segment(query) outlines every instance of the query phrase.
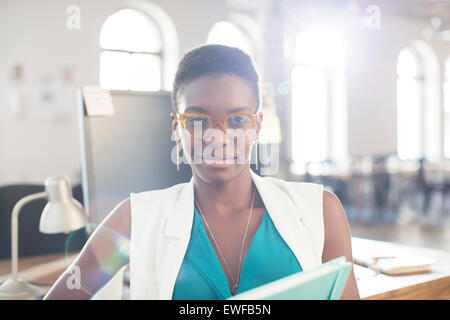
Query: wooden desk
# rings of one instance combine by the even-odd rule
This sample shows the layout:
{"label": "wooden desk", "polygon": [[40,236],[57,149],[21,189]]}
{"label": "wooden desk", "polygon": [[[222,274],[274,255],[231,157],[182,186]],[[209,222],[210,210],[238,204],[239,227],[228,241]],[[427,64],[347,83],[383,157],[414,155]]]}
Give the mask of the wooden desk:
{"label": "wooden desk", "polygon": [[387,299],[400,299],[404,300],[415,299],[450,299],[450,253],[439,250],[408,246],[387,242],[371,240],[354,237],[352,239],[352,249],[354,256],[359,252],[369,252],[374,255],[387,256],[395,255],[401,253],[421,257],[434,259],[438,262],[432,266],[430,273],[400,276],[389,276],[382,274],[377,274],[371,270],[357,265],[353,266],[361,298],[370,300]]}
{"label": "wooden desk", "polygon": [[[76,257],[77,254],[73,253],[66,257],[65,254],[52,254],[20,258],[18,267],[19,269],[20,277],[26,281],[30,282],[39,286],[47,292],[53,284]],[[11,272],[11,260],[0,260],[0,283],[12,277]]]}
{"label": "wooden desk", "polygon": [[[405,276],[389,276],[382,274],[375,275],[375,271],[356,265],[354,266],[355,274],[361,298],[370,300],[385,299],[450,299],[450,253],[438,250],[406,246],[392,243],[352,237],[352,247],[354,254],[361,250],[382,255],[394,255],[399,252],[421,256],[438,260],[437,264],[433,265],[431,273]],[[32,283],[43,284],[42,288],[47,291],[75,258],[77,254],[72,254],[67,257],[62,254],[54,254],[41,256],[21,258],[19,262],[19,269],[21,278]],[[0,282],[11,277],[11,269],[10,260],[0,260]],[[125,283],[123,289],[123,297],[126,299],[129,286]]]}

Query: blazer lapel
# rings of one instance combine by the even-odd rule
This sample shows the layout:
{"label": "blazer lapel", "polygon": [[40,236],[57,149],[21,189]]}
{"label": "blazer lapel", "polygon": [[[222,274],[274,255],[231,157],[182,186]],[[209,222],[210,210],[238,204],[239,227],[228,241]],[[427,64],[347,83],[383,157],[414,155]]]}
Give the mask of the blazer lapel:
{"label": "blazer lapel", "polygon": [[177,196],[172,195],[165,200],[169,203],[173,200],[173,205],[168,213],[164,230],[164,235],[165,239],[160,247],[163,248],[158,260],[160,277],[160,299],[172,299],[173,289],[189,243],[193,220],[194,208],[194,179],[192,175],[191,180],[182,187]]}
{"label": "blazer lapel", "polygon": [[271,177],[262,177],[250,170],[253,181],[276,228],[282,237],[293,252],[301,266],[303,270],[308,270],[316,266],[316,259],[311,238],[307,229],[302,220],[302,212],[303,208],[298,207],[291,198],[291,192],[286,183],[278,183]]}

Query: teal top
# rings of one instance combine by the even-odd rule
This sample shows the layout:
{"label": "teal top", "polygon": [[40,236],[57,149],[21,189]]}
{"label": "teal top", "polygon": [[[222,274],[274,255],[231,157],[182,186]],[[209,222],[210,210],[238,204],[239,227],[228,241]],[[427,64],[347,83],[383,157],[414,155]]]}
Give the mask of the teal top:
{"label": "teal top", "polygon": [[[226,276],[221,266],[218,258],[208,237],[201,218],[195,207],[194,210],[194,218],[190,241],[174,287],[172,299],[177,300],[207,300],[228,299],[231,295]],[[301,271],[301,266],[293,253],[278,232],[266,210],[263,215],[262,221],[255,234],[242,264],[240,281],[237,294]]]}

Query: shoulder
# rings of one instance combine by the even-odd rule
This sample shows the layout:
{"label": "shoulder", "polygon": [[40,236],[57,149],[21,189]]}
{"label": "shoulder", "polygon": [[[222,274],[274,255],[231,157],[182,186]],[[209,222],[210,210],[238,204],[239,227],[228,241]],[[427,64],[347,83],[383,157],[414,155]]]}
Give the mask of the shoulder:
{"label": "shoulder", "polygon": [[322,202],[323,208],[323,213],[325,222],[328,220],[335,222],[347,223],[344,209],[340,200],[335,193],[328,189],[324,188],[323,193],[323,198]]}
{"label": "shoulder", "polygon": [[325,240],[325,255],[327,250],[328,252],[341,251],[342,249],[344,254],[350,245],[351,234],[350,233],[350,228],[346,216],[345,211],[338,197],[331,191],[325,189],[323,199],[323,214],[324,218]]}
{"label": "shoulder", "polygon": [[175,195],[179,193],[182,189],[182,188],[188,184],[188,182],[183,182],[185,183],[180,183],[169,187],[167,188],[151,190],[134,193],[130,193],[130,202],[133,203],[137,201],[144,200],[157,199],[161,197]]}
{"label": "shoulder", "polygon": [[276,183],[280,184],[280,186],[288,196],[296,208],[296,213],[300,218],[305,229],[299,229],[299,232],[307,232],[312,242],[312,247],[315,253],[316,261],[319,265],[322,261],[321,258],[324,246],[325,235],[323,209],[323,201],[324,185],[317,183],[277,179]]}
{"label": "shoulder", "polygon": [[323,208],[323,197],[324,187],[322,184],[309,182],[295,181],[272,177],[264,177],[265,181],[269,181],[285,194],[298,208],[303,219],[313,220],[319,224],[323,224],[322,216]]}
{"label": "shoulder", "polygon": [[326,188],[324,188],[323,195],[323,204],[325,209],[325,207],[329,208],[333,208],[340,207],[341,205],[341,203],[339,199],[336,194],[332,191]]}
{"label": "shoulder", "polygon": [[158,189],[134,193],[130,193],[130,211],[132,223],[132,229],[140,228],[145,225],[146,226],[152,225],[153,226],[162,226],[164,219],[170,211],[170,210],[181,193],[189,183],[188,182],[184,182],[162,189]]}
{"label": "shoulder", "polygon": [[130,193],[130,205],[132,210],[136,209],[140,206],[148,206],[149,204],[156,205],[162,202],[162,203],[175,199],[183,189],[189,182],[184,182],[168,187],[169,188],[151,190],[143,191],[142,192]]}
{"label": "shoulder", "polygon": [[[122,234],[129,235],[131,231],[131,216],[130,199],[128,198],[120,202],[116,207],[111,210],[108,214],[102,221],[99,226],[103,226],[109,228],[107,229],[113,230]],[[96,229],[102,229],[97,227]]]}
{"label": "shoulder", "polygon": [[310,195],[313,193],[319,194],[322,198],[322,192],[324,187],[322,184],[310,182],[298,181],[293,181],[280,178],[266,176],[262,178],[275,184],[281,187],[287,187],[293,190],[296,194]]}
{"label": "shoulder", "polygon": [[324,185],[318,183],[297,181],[284,181],[284,183],[293,195],[297,200],[311,208],[311,213],[315,213],[313,215],[322,217],[323,207],[323,199],[325,190]]}

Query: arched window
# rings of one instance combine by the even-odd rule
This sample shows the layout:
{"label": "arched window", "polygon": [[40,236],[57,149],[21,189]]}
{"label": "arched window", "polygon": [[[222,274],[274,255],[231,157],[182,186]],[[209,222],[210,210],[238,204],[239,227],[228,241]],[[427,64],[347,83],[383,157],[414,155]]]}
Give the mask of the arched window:
{"label": "arched window", "polygon": [[163,39],[161,31],[157,23],[147,15],[140,11],[133,9],[122,9],[108,17],[102,27],[100,35],[100,45],[103,50],[100,57],[100,85],[108,89],[130,90],[141,91],[157,91],[162,89],[164,80],[163,65],[164,62]]}
{"label": "arched window", "polygon": [[397,63],[397,151],[400,159],[416,159],[423,156],[423,131],[421,118],[423,118],[423,94],[424,78],[422,64],[419,56],[412,48],[405,48],[399,53]]}
{"label": "arched window", "polygon": [[309,162],[320,162],[328,159],[336,161],[344,160],[347,156],[347,131],[346,84],[344,75],[345,57],[344,47],[338,34],[328,30],[316,30],[297,34],[295,42],[295,54],[294,58],[295,64],[291,74],[292,84],[292,158],[294,166],[298,168]]}
{"label": "arched window", "polygon": [[445,65],[444,88],[444,154],[445,158],[450,158],[450,56],[448,56],[445,61]]}
{"label": "arched window", "polygon": [[417,159],[423,157],[430,161],[437,161],[442,157],[441,118],[439,67],[436,56],[430,46],[422,41],[414,41],[411,45],[405,48],[399,53],[397,61],[397,151],[399,159]]}
{"label": "arched window", "polygon": [[207,44],[220,44],[239,48],[248,54],[252,57],[256,56],[255,55],[255,45],[253,44],[249,34],[242,28],[233,22],[224,20],[219,22],[215,23],[209,32],[207,39]]}

